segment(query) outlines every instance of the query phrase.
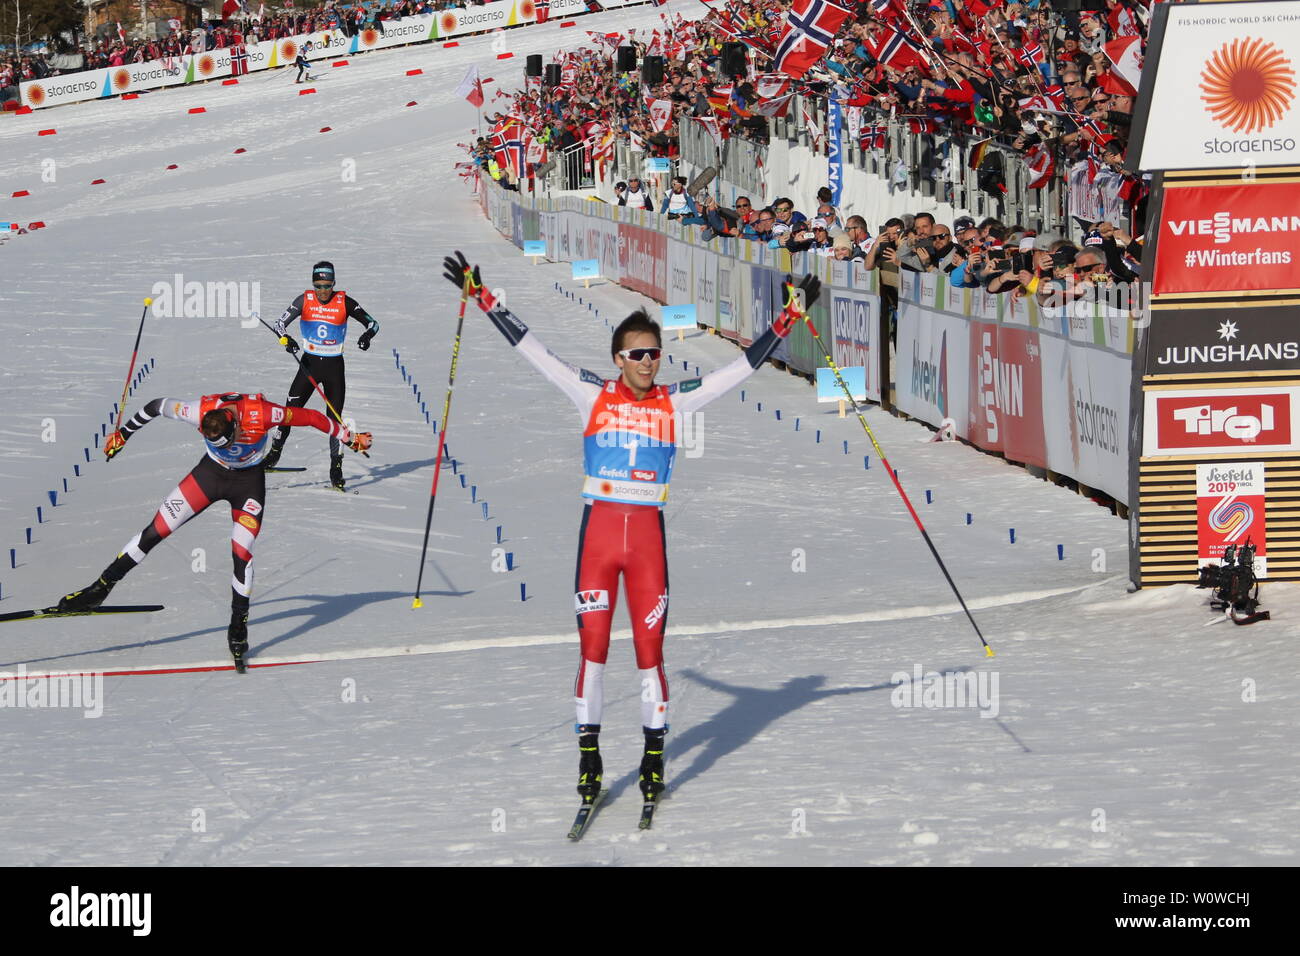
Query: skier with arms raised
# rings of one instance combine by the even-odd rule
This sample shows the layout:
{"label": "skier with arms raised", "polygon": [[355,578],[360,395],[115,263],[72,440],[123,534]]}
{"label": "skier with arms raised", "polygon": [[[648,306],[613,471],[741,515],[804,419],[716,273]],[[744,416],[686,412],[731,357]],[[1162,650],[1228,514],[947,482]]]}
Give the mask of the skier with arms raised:
{"label": "skier with arms raised", "polygon": [[[468,284],[471,295],[511,345],[575,403],[584,426],[585,504],[579,533],[575,602],[581,648],[575,693],[580,759],[578,791],[586,811],[600,794],[603,771],[598,742],[603,710],[603,679],[619,577],[623,578],[632,622],[635,653],[640,677],[644,747],[639,784],[644,800],[642,827],[648,826],[664,782],[663,748],[668,725],[668,690],[662,652],[668,609],[668,582],[663,513],[675,456],[679,417],[693,413],[743,381],[770,357],[820,291],[819,280],[807,275],[796,288],[787,278],[785,308],[777,320],[731,363],[703,376],[668,385],[656,384],[662,348],[660,327],[641,309],[628,316],[614,332],[610,351],[620,374],[615,380],[569,365],[547,349],[518,317],[496,302],[474,267],[458,252],[445,260],[446,278],[461,290]],[[575,823],[574,839],[582,827]]]}

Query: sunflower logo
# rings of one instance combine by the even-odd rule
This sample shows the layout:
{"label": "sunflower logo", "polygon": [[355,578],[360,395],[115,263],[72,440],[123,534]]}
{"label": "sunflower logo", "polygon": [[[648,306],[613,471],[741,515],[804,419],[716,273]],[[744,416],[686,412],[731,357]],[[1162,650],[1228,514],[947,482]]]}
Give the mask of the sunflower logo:
{"label": "sunflower logo", "polygon": [[26,90],[26,94],[29,105],[39,107],[44,103],[46,95],[45,91],[42,85],[38,83],[31,83]]}
{"label": "sunflower logo", "polygon": [[1234,40],[1215,51],[1202,70],[1200,87],[1205,108],[1221,126],[1241,134],[1252,134],[1271,127],[1285,115],[1295,97],[1295,73],[1289,60],[1272,44],[1257,38],[1248,37]]}
{"label": "sunflower logo", "polygon": [[215,71],[215,63],[213,57],[205,54],[198,60],[198,71],[201,76],[209,76]]}
{"label": "sunflower logo", "polygon": [[377,41],[379,36],[376,30],[368,28],[362,32],[361,37],[362,42],[366,47],[373,46]]}
{"label": "sunflower logo", "polygon": [[129,71],[125,69],[115,70],[112,76],[112,83],[115,91],[121,91],[126,89],[130,86],[131,78]]}
{"label": "sunflower logo", "polygon": [[521,19],[526,20],[534,19],[536,11],[533,0],[523,0],[519,8],[519,15]]}
{"label": "sunflower logo", "polygon": [[439,21],[439,29],[444,34],[448,34],[455,30],[458,24],[455,14],[450,12],[445,12],[441,17]]}
{"label": "sunflower logo", "polygon": [[292,41],[285,41],[281,47],[281,60],[292,60],[296,57],[298,50],[297,44]]}

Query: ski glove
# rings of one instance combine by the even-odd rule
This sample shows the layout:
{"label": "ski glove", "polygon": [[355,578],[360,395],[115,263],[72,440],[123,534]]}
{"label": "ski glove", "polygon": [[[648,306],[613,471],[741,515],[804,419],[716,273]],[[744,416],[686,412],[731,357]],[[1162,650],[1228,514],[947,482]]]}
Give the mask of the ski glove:
{"label": "ski glove", "polygon": [[454,256],[449,256],[444,258],[445,277],[459,289],[464,290],[468,279],[468,295],[475,300],[481,309],[486,312],[495,306],[496,300],[484,286],[477,265],[471,267],[461,251],[456,251]]}
{"label": "ski glove", "polygon": [[107,460],[112,460],[124,447],[126,440],[120,431],[116,430],[107,437],[104,443],[103,450]]}
{"label": "ski glove", "polygon": [[[783,338],[788,336],[797,322],[806,317],[807,311],[819,297],[821,284],[819,279],[809,273],[802,278],[797,286],[793,284],[792,277],[787,276],[784,285],[785,300],[782,313],[772,325],[777,335]],[[803,303],[801,306],[795,290],[803,291]]]}
{"label": "ski glove", "polygon": [[283,335],[280,339],[280,344],[284,346],[286,351],[291,355],[296,356],[300,349],[299,345],[291,336]]}
{"label": "ski glove", "polygon": [[347,446],[355,452],[366,454],[371,447],[373,442],[372,433],[368,432],[350,433],[346,442]]}
{"label": "ski glove", "polygon": [[377,326],[372,326],[365,331],[358,339],[357,346],[361,351],[368,351],[371,341],[377,333],[378,329]]}

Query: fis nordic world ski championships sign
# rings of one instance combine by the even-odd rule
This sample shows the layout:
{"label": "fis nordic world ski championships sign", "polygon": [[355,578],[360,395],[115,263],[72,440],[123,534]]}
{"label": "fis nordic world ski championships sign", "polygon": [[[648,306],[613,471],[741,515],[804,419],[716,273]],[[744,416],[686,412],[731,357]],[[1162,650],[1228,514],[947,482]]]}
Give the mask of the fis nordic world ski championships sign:
{"label": "fis nordic world ski championships sign", "polygon": [[1240,168],[1244,166],[1276,166],[1300,164],[1300,2],[1284,2],[1169,5],[1158,62],[1148,62],[1145,69],[1157,71],[1151,89],[1139,164],[1142,170]]}

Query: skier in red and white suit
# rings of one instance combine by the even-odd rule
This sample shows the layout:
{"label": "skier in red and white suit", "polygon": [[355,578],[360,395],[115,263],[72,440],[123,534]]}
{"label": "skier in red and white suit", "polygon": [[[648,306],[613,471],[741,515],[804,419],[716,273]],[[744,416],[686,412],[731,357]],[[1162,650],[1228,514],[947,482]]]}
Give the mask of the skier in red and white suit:
{"label": "skier in red and white suit", "polygon": [[252,551],[264,517],[266,458],[269,432],[273,427],[310,426],[360,452],[371,447],[370,433],[354,433],[312,409],[285,407],[265,400],[260,394],[225,393],[184,400],[161,398],[152,400],[104,441],[104,454],[111,461],[134,433],[159,415],[194,425],[202,432],[207,454],[165,499],[150,523],[129,541],[124,549],[91,586],[63,597],[58,606],[61,611],[90,610],[102,604],[115,584],[165,538],[216,501],[227,501],[232,511],[232,616],[227,640],[238,665],[247,649],[247,618],[252,585]]}
{"label": "skier in red and white suit", "polygon": [[[632,622],[634,646],[642,689],[642,720],[646,743],[639,785],[648,800],[663,791],[663,750],[669,698],[662,653],[669,601],[663,515],[682,417],[689,415],[745,380],[770,357],[800,315],[788,282],[786,310],[737,359],[714,372],[667,386],[656,384],[662,349],[660,327],[642,310],[632,313],[614,332],[610,350],[621,375],[613,380],[568,364],[549,351],[516,315],[497,304],[460,252],[445,260],[447,278],[460,289],[468,277],[475,300],[511,344],[575,403],[584,427],[584,509],[579,538],[574,600],[582,652],[574,691],[581,756],[579,792],[586,799],[599,793],[602,770],[597,743],[603,704],[603,670],[607,659],[619,574],[623,577]],[[801,282],[806,307],[817,297],[819,282],[810,275]]]}

